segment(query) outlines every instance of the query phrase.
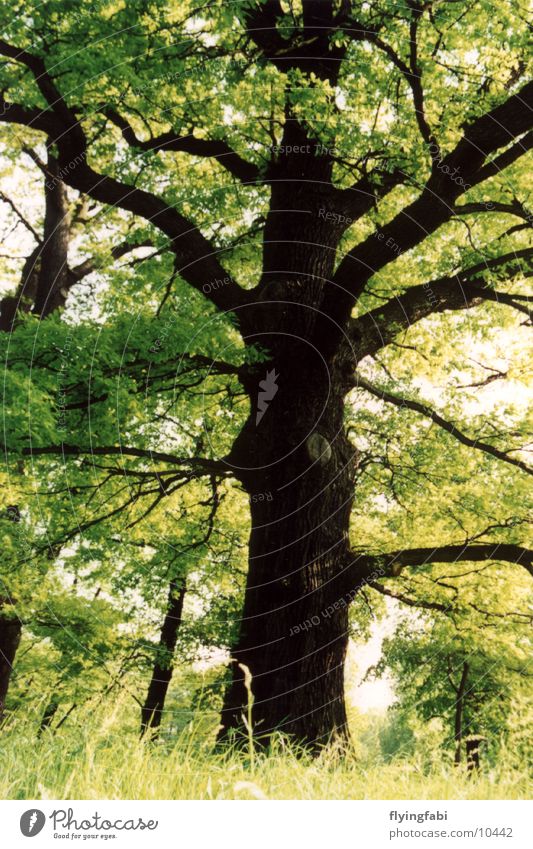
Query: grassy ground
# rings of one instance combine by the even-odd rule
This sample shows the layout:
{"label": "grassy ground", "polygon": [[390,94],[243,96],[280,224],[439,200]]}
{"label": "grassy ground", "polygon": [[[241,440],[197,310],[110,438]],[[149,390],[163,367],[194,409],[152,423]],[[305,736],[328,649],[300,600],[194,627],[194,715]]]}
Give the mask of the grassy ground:
{"label": "grassy ground", "polygon": [[211,744],[188,729],[171,744],[141,744],[133,733],[117,733],[117,729],[104,727],[55,735],[46,733],[38,741],[32,728],[31,734],[16,725],[10,730],[6,728],[0,736],[0,798],[9,799],[253,799],[519,799],[530,798],[531,790],[525,770],[507,767],[501,762],[497,769],[489,769],[472,779],[446,762],[425,766],[412,760],[368,766],[359,758],[349,756],[341,758],[330,752],[315,759],[299,756],[281,742],[270,755],[229,752],[213,755]]}

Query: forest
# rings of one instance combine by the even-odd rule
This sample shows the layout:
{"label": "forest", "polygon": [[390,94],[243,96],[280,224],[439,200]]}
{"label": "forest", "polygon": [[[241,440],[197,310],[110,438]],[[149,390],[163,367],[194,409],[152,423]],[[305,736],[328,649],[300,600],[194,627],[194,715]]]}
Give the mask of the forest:
{"label": "forest", "polygon": [[0,797],[5,799],[526,798],[531,791],[532,671],[531,410],[531,286],[533,251],[531,25],[522,3],[466,0],[0,0],[0,340],[2,367],[0,630]]}

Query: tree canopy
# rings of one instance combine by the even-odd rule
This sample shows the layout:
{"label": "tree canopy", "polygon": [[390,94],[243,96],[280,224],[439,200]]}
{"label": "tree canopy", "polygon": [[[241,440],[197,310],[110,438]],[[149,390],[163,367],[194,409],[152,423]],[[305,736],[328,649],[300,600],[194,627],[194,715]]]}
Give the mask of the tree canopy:
{"label": "tree canopy", "polygon": [[[532,202],[530,184],[533,92],[528,76],[528,21],[516,3],[325,0],[179,0],[96,0],[82,7],[73,0],[50,0],[43,4],[1,3],[0,64],[0,221],[4,237],[0,321],[3,362],[4,555],[0,599],[0,705],[40,707],[45,728],[80,704],[123,688],[141,706],[143,731],[161,724],[174,667],[184,673],[210,656],[212,708],[221,711],[220,740],[242,732],[251,674],[254,734],[264,740],[279,730],[313,746],[348,736],[343,679],[348,638],[393,603],[419,613],[386,644],[382,665],[395,671],[402,702],[421,715],[453,715],[465,666],[472,682],[467,721],[491,730],[505,724],[497,701],[521,693],[527,664],[528,590],[533,572],[528,513],[531,475],[529,353]],[[426,658],[435,641],[438,660]]]}

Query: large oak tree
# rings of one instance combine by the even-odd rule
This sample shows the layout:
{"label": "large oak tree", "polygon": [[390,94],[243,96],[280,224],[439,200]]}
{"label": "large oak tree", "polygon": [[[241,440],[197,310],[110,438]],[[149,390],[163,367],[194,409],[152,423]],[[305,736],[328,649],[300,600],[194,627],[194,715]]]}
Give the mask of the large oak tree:
{"label": "large oak tree", "polygon": [[[35,459],[121,458],[121,473],[141,479],[136,499],[155,497],[147,512],[176,489],[195,480],[236,480],[249,497],[251,523],[247,585],[222,718],[221,737],[240,726],[247,699],[246,666],[252,675],[254,727],[266,739],[275,728],[317,745],[347,733],[343,682],[350,602],[369,585],[444,563],[506,562],[533,572],[532,553],[504,522],[485,522],[486,531],[440,544],[412,517],[408,544],[360,547],[353,501],[376,457],[366,450],[361,425],[370,418],[376,439],[389,406],[434,424],[490,485],[507,489],[530,474],[522,428],[505,435],[450,418],[406,384],[412,365],[412,332],[437,319],[467,334],[457,315],[482,313],[484,321],[530,321],[524,284],[531,270],[531,215],[521,180],[533,136],[533,85],[526,81],[527,25],[511,4],[437,2],[367,3],[326,0],[175,3],[100,3],[84,12],[64,0],[2,22],[0,120],[10,129],[10,143],[47,143],[55,173],[48,178],[54,191],[60,183],[97,203],[116,231],[115,254],[120,256],[125,220],[138,222],[140,236],[171,256],[173,268],[156,310],[161,318],[177,286],[188,284],[195,323],[181,348],[168,353],[169,322],[152,348],[156,369],[137,358],[125,364],[125,374],[156,397],[169,374],[218,380],[232,402],[237,379],[250,404],[233,443],[214,425],[176,453],[169,431],[165,445],[145,443],[151,432],[119,424],[119,438],[107,443],[80,428],[72,439],[49,443],[44,436],[22,450]],[[43,317],[66,302],[63,261],[41,288],[33,312]],[[68,410],[85,410],[106,403],[110,396],[73,381]],[[403,380],[396,380],[385,364],[385,383],[376,382],[371,366],[392,348]],[[377,465],[397,475],[397,466],[385,449]],[[216,336],[218,351],[200,349],[210,332]],[[457,466],[441,462],[440,473],[455,478]],[[123,292],[125,317],[136,298]],[[451,508],[443,483],[441,514]]]}

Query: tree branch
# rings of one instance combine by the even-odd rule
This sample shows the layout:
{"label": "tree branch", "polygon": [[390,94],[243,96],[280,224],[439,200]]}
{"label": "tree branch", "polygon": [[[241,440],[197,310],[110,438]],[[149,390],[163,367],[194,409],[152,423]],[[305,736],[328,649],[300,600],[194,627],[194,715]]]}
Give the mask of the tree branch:
{"label": "tree branch", "polygon": [[37,243],[37,244],[41,244],[42,240],[37,232],[11,199],[0,190],[0,201],[1,201],[9,206],[22,224],[31,234]]}
{"label": "tree branch", "polygon": [[[90,257],[68,270],[68,274],[71,281],[70,285],[77,283],[100,267],[100,259],[97,257]],[[126,240],[120,244],[112,248],[110,252],[111,258],[115,260],[119,259],[138,248],[153,246],[153,242],[147,239],[137,243]]]}
{"label": "tree branch", "polygon": [[533,148],[533,132],[528,132],[525,136],[501,154],[493,159],[478,171],[477,175],[473,176],[471,182],[471,186],[474,186],[501,173],[507,167],[515,162],[525,153]]}
{"label": "tree branch", "polygon": [[367,584],[373,589],[380,593],[380,594],[399,601],[409,606],[425,609],[436,610],[442,612],[447,612],[449,609],[449,605],[444,604],[437,602],[431,602],[420,599],[415,599],[402,593],[391,591],[378,582],[372,581],[368,581]]}
{"label": "tree branch", "polygon": [[229,466],[222,461],[218,461],[205,458],[199,458],[179,457],[169,453],[124,446],[94,446],[84,447],[65,444],[38,447],[29,447],[22,450],[23,455],[32,457],[45,455],[78,456],[86,455],[91,456],[108,456],[117,455],[127,457],[145,458],[154,461],[166,462],[172,465],[189,467],[193,470],[197,470],[200,475],[207,475],[217,474],[228,475],[231,471]]}
{"label": "tree branch", "polygon": [[[25,65],[32,71],[37,85],[49,106],[48,110],[27,109],[16,104],[4,104],[0,100],[0,121],[18,123],[46,132],[52,143],[57,146],[59,171],[62,181],[100,202],[126,210],[147,220],[166,235],[180,264],[179,273],[188,283],[207,297],[222,311],[232,311],[247,302],[249,296],[227,273],[216,258],[214,249],[198,228],[162,199],[152,193],[121,182],[112,177],[96,172],[87,162],[88,151],[86,136],[74,112],[68,107],[47,71],[42,59],[17,48],[0,39],[0,53]],[[208,285],[219,279],[226,281],[222,286]]]}
{"label": "tree branch", "polygon": [[348,188],[340,190],[338,194],[342,207],[353,220],[360,218],[376,206],[376,201],[384,197],[389,192],[404,181],[405,174],[399,169],[389,172],[376,169],[363,176]]}
{"label": "tree branch", "polygon": [[475,544],[448,545],[437,547],[425,547],[400,550],[378,555],[359,555],[353,551],[350,556],[350,562],[344,572],[343,577],[347,590],[364,585],[379,578],[389,578],[398,577],[404,568],[422,567],[442,563],[501,561],[523,566],[533,578],[533,550],[518,545],[507,543]]}
{"label": "tree branch", "polygon": [[265,0],[265,2],[246,3],[240,13],[244,23],[248,37],[257,45],[263,55],[282,73],[297,68],[306,73],[315,73],[319,78],[328,79],[333,83],[337,80],[340,67],[340,59],[345,55],[346,47],[334,45],[330,37],[336,29],[332,0],[305,0],[302,6],[303,16],[303,25],[293,30],[289,39],[286,27],[281,33],[277,28],[277,21],[285,15],[279,0]]}
{"label": "tree branch", "polygon": [[428,144],[435,140],[426,119],[424,105],[424,95],[421,78],[421,73],[418,62],[418,46],[417,42],[419,21],[424,9],[415,7],[412,3],[409,37],[409,64],[407,64],[391,46],[380,37],[378,29],[370,26],[365,26],[354,20],[346,21],[343,26],[344,32],[354,41],[363,41],[372,44],[390,60],[403,76],[412,94],[416,121],[423,140]]}
{"label": "tree branch", "polygon": [[375,385],[358,374],[354,385],[365,390],[381,400],[403,409],[408,409],[421,414],[432,421],[451,435],[462,444],[488,454],[502,461],[517,467],[529,474],[533,474],[533,469],[521,460],[510,456],[507,452],[499,450],[490,444],[467,436],[452,423],[448,421],[426,404],[400,396]]}
{"label": "tree branch", "polygon": [[518,217],[525,221],[529,222],[530,226],[533,219],[531,214],[527,210],[516,198],[512,203],[505,203],[496,201],[482,202],[472,202],[459,205],[455,207],[454,212],[455,216],[474,214],[497,213],[502,213]]}
{"label": "tree branch", "polygon": [[316,343],[326,356],[330,356],[337,348],[342,338],[342,330],[349,318],[353,307],[371,277],[402,253],[418,245],[452,217],[457,199],[473,185],[473,181],[480,175],[483,164],[489,155],[529,130],[533,124],[533,83],[528,83],[506,101],[475,120],[466,126],[462,138],[451,152],[444,155],[437,149],[433,155],[434,163],[431,174],[420,196],[400,212],[385,226],[352,249],[341,261],[332,281],[324,287],[321,316],[316,325]]}

